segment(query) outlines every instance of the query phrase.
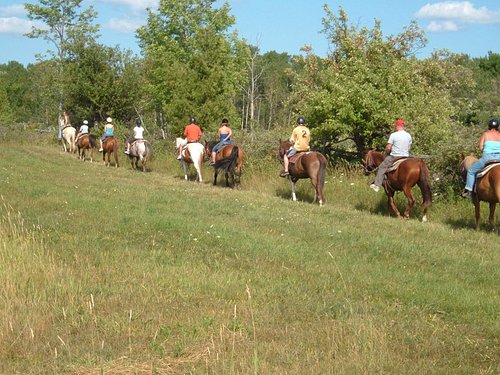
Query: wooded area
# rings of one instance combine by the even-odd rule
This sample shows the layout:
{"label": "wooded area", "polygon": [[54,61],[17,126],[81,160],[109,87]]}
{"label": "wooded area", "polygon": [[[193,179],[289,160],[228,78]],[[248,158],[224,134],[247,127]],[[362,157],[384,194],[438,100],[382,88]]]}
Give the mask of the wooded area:
{"label": "wooded area", "polygon": [[305,45],[303,55],[295,56],[273,51],[263,53],[231,31],[236,22],[227,3],[217,8],[214,0],[161,0],[157,10],[149,10],[147,24],[136,32],[143,56],[133,56],[130,51],[97,43],[99,28],[95,23],[96,13],[92,7],[82,9],[82,0],[43,0],[38,5],[25,4],[30,18],[44,23],[48,29],[33,29],[29,37],[47,39],[54,48],[26,67],[15,61],[0,65],[0,124],[27,123],[43,128],[55,128],[60,111],[69,111],[72,125],[77,126],[86,118],[91,125],[111,115],[119,125],[129,127],[139,116],[150,131],[162,129],[165,134],[179,135],[189,116],[195,115],[205,132],[215,132],[223,117],[230,118],[233,128],[252,133],[290,127],[297,115],[305,116],[317,146],[331,156],[358,157],[366,147],[383,147],[395,118],[404,118],[415,139],[415,153],[431,156],[434,171],[446,171],[459,154],[476,151],[476,134],[485,129],[488,118],[500,115],[500,54],[491,51],[487,56],[473,58],[448,51],[435,51],[431,57],[420,59],[415,55],[426,43],[425,33],[414,21],[397,35],[384,36],[379,22],[371,29],[353,24],[341,7],[336,12],[324,6],[323,33],[331,45],[331,52],[324,58]]}

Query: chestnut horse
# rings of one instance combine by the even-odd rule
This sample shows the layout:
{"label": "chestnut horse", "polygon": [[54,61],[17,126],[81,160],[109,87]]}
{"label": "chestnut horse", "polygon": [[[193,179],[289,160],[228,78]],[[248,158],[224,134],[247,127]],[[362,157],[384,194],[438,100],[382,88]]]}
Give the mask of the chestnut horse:
{"label": "chestnut horse", "polygon": [[[299,179],[310,178],[315,191],[313,203],[317,201],[321,207],[324,202],[323,192],[327,163],[325,156],[318,152],[314,151],[309,152],[302,152],[301,154],[295,163],[290,162],[289,167],[289,175],[292,193],[292,200],[297,201],[295,190],[295,184]],[[293,143],[288,140],[282,141],[280,139],[279,152],[280,159],[283,164],[283,159],[285,154],[293,144]]]}
{"label": "chestnut horse", "polygon": [[[119,167],[118,156],[118,150],[119,148],[118,143],[115,137],[111,136],[112,137],[107,137],[103,143],[103,160],[106,166],[110,166],[111,153],[112,154],[114,154],[115,165],[117,169]],[[107,155],[107,159],[106,161],[106,157]]]}
{"label": "chestnut horse", "polygon": [[76,130],[73,126],[67,126],[62,129],[62,142],[65,153],[69,151],[71,153],[75,152],[76,148],[75,146]]}
{"label": "chestnut horse", "polygon": [[[244,153],[242,149],[234,144],[229,144],[222,147],[216,154],[214,168],[214,180],[213,185],[217,185],[217,178],[219,170],[223,170],[225,174],[226,187],[241,185],[240,184]],[[213,149],[218,142],[219,141],[209,141],[205,143],[205,154],[209,159]],[[229,182],[231,179],[231,185]]]}
{"label": "chestnut horse", "polygon": [[197,174],[196,180],[201,183],[203,182],[201,170],[205,150],[202,144],[197,142],[187,143],[185,139],[181,138],[176,138],[176,150],[178,150],[182,145],[183,149],[181,155],[181,160],[183,168],[184,173],[184,177],[187,182],[188,178],[188,165],[193,164],[196,170]]}
{"label": "chestnut horse", "polygon": [[[417,184],[421,190],[423,201],[422,205],[423,211],[423,215],[422,222],[428,222],[428,217],[427,212],[432,203],[432,196],[430,184],[429,171],[424,160],[420,158],[415,158],[411,157],[403,160],[399,165],[396,170],[386,172],[383,184],[386,193],[388,197],[388,215],[390,215],[391,208],[398,218],[402,217],[394,201],[394,195],[396,191],[403,191],[407,199],[408,203],[403,215],[404,218],[409,218],[411,210],[414,206],[415,200],[411,189]],[[385,158],[384,153],[370,149],[365,155],[362,161],[365,169],[365,175],[369,175],[371,172],[375,171]]]}
{"label": "chestnut horse", "polygon": [[90,161],[93,162],[93,159],[94,151],[97,146],[96,138],[94,135],[90,134],[85,134],[81,136],[80,136],[77,142],[76,141],[76,145],[78,152],[78,158],[84,161],[85,161],[86,155],[86,151],[90,149]]}
{"label": "chestnut horse", "polygon": [[[500,202],[500,163],[496,163],[485,175],[479,178],[476,178],[474,189],[471,196],[475,209],[475,218],[476,230],[479,230],[480,212],[480,202],[484,201],[489,203],[489,223],[493,229],[498,233],[498,229],[495,225],[495,212],[497,204]],[[471,155],[466,157],[465,157],[461,165],[461,175],[465,183],[467,171],[478,159]]]}

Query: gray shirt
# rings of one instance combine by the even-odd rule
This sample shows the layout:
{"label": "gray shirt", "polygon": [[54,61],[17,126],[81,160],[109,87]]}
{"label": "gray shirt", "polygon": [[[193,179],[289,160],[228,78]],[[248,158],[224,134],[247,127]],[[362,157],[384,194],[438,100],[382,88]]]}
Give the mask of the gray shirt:
{"label": "gray shirt", "polygon": [[393,132],[390,136],[388,142],[392,147],[390,155],[399,157],[400,156],[409,156],[410,145],[412,144],[412,138],[410,134],[404,130],[398,130],[400,131]]}

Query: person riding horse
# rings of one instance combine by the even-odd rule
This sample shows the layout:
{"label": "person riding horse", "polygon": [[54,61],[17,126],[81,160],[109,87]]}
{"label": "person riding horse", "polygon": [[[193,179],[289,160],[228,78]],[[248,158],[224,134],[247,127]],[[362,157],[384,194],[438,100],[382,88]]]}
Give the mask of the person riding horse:
{"label": "person riding horse", "polygon": [[127,140],[125,154],[130,154],[130,148],[132,144],[138,140],[143,140],[144,138],[143,139],[144,128],[142,127],[142,123],[140,119],[136,119],[136,125],[133,130],[133,137]]}
{"label": "person riding horse", "polygon": [[103,141],[108,137],[113,137],[114,135],[114,127],[112,123],[112,119],[113,118],[109,117],[106,119],[106,123],[104,127],[104,133],[102,137],[100,139],[100,147],[99,152],[102,152],[103,150]]}
{"label": "person riding horse", "polygon": [[370,186],[375,192],[379,191],[384,179],[384,176],[387,170],[393,163],[396,158],[403,157],[408,157],[412,142],[412,137],[405,129],[405,121],[399,118],[394,124],[397,130],[391,134],[385,148],[385,152],[387,155],[384,160],[379,166],[375,180]]}
{"label": "person riding horse", "polygon": [[493,117],[489,122],[487,131],[483,132],[479,142],[479,148],[482,153],[482,157],[473,164],[467,171],[467,175],[466,184],[461,196],[465,198],[471,198],[472,192],[474,186],[476,173],[485,167],[488,162],[495,160],[500,160],[500,143],[499,120]]}
{"label": "person riding horse", "polygon": [[185,127],[184,132],[185,140],[184,144],[178,147],[178,153],[177,160],[181,160],[182,156],[182,151],[184,150],[188,143],[198,143],[200,138],[201,138],[202,134],[201,128],[196,124],[196,120],[194,117],[190,117],[189,122],[189,124]]}
{"label": "person riding horse", "polygon": [[231,141],[232,132],[231,128],[229,126],[229,122],[225,117],[222,121],[222,125],[218,130],[219,142],[212,148],[210,165],[213,166],[216,162],[216,155],[219,150],[224,146],[233,143],[232,139]]}
{"label": "person riding horse", "polygon": [[289,175],[289,160],[291,157],[299,152],[306,152],[310,150],[310,130],[304,125],[306,120],[302,117],[300,117],[296,120],[298,125],[294,128],[291,136],[289,141],[293,142],[293,146],[285,153],[283,157],[283,161],[284,169],[280,173],[280,177],[285,177]]}
{"label": "person riding horse", "polygon": [[85,134],[87,134],[88,136],[89,132],[88,121],[86,120],[84,120],[82,125],[80,126],[79,131],[76,137],[75,141],[76,143],[79,139],[79,138]]}

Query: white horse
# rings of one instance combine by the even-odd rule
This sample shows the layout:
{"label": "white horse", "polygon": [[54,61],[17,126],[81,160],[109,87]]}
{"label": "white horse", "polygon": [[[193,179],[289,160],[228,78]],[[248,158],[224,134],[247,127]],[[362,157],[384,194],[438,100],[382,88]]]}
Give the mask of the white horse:
{"label": "white horse", "polygon": [[197,175],[196,181],[203,182],[202,177],[201,168],[204,156],[204,146],[200,143],[187,143],[186,139],[180,138],[176,138],[176,148],[178,151],[179,147],[183,147],[181,155],[181,160],[183,168],[185,180],[188,180],[188,164],[192,163],[196,169]]}
{"label": "white horse", "polygon": [[152,146],[148,141],[144,140],[136,140],[130,147],[129,160],[130,158],[131,164],[133,169],[138,169],[138,164],[140,160],[143,172],[146,172],[146,166],[147,162],[151,160],[153,156],[153,150]]}
{"label": "white horse", "polygon": [[73,126],[68,126],[62,129],[62,142],[64,150],[66,153],[68,151],[72,153],[76,151],[75,142],[76,130]]}

